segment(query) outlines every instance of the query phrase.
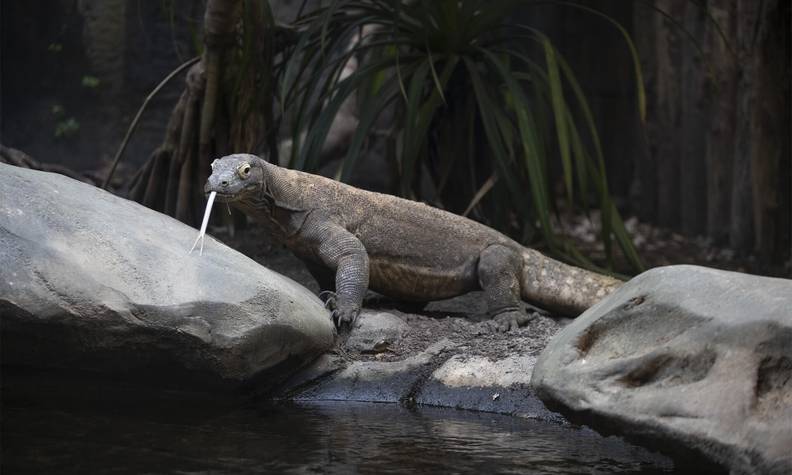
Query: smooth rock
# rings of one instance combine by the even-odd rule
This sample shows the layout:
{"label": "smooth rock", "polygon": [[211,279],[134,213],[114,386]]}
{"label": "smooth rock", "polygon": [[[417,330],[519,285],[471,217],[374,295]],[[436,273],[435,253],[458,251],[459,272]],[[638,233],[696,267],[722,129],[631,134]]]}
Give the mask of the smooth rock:
{"label": "smooth rock", "polygon": [[[395,311],[379,312],[380,318],[404,332],[403,337],[383,353],[354,350],[349,344],[358,329],[353,328],[351,336],[336,351],[322,357],[282,385],[279,398],[303,401],[397,402],[410,406],[415,405],[448,407],[505,414],[564,423],[563,417],[548,410],[535,394],[530,385],[531,376],[538,352],[559,327],[547,319],[536,320],[533,325],[508,335],[494,333],[480,334],[481,325],[460,317],[438,319],[414,314],[405,314]],[[365,319],[379,314],[369,310],[360,315]],[[379,320],[371,317],[368,322],[373,323]]]}
{"label": "smooth rock", "polygon": [[415,398],[418,404],[437,406],[450,406],[462,409],[500,413],[564,423],[563,417],[548,410],[535,394],[530,385],[531,377],[536,360],[534,356],[523,354],[515,354],[499,359],[492,359],[484,356],[461,353],[453,356],[446,361],[432,373],[431,377],[424,381]]}
{"label": "smooth rock", "polygon": [[762,277],[692,266],[673,266],[650,270],[633,279],[559,332],[540,356],[533,373],[532,383],[540,397],[573,410],[572,414],[600,426],[697,450],[736,473],[792,474],[792,281]]}
{"label": "smooth rock", "polygon": [[333,346],[335,330],[320,300],[303,287],[208,237],[202,256],[187,253],[198,231],[169,217],[99,189],[59,175],[0,165],[0,316],[3,364],[101,371],[116,375],[126,372],[168,380],[191,374],[199,385],[214,380],[221,383],[237,382],[298,367]]}
{"label": "smooth rock", "polygon": [[[455,347],[450,340],[444,339],[432,345],[422,352],[404,360],[389,362],[367,361],[354,361],[326,378],[321,379],[313,386],[296,395],[293,399],[308,401],[347,401],[370,402],[399,402],[411,397],[419,383],[432,368],[432,362],[442,357],[443,353]],[[314,374],[318,372],[313,368],[308,368],[307,372]],[[323,368],[329,366],[324,362],[319,361]]]}
{"label": "smooth rock", "polygon": [[345,348],[363,353],[379,353],[385,351],[392,346],[408,332],[409,326],[401,319],[395,315],[387,312],[363,310],[356,320],[349,337],[344,344]]}
{"label": "smooth rock", "polygon": [[516,355],[507,357],[503,359],[494,361],[485,357],[473,355],[469,356],[457,355],[447,361],[433,373],[432,377],[449,387],[489,387],[493,386],[508,387],[518,384],[527,386],[530,382],[531,376],[537,358],[527,355]]}

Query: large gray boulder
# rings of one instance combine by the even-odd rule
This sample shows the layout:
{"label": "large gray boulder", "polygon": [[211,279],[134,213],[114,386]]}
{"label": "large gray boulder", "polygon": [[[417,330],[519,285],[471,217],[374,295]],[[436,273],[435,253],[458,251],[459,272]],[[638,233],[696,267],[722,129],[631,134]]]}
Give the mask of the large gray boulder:
{"label": "large gray boulder", "polygon": [[701,452],[736,473],[792,473],[792,281],[747,275],[692,266],[671,266],[652,270],[637,276],[558,333],[541,354],[533,373],[532,384],[540,397],[572,410],[572,414],[631,434],[663,439]]}
{"label": "large gray boulder", "polygon": [[257,376],[286,373],[332,347],[336,330],[321,302],[305,288],[208,237],[203,254],[187,254],[198,231],[169,217],[96,188],[59,175],[0,165],[0,325],[2,329],[2,364],[126,373],[168,381],[188,378],[198,384],[243,382]]}

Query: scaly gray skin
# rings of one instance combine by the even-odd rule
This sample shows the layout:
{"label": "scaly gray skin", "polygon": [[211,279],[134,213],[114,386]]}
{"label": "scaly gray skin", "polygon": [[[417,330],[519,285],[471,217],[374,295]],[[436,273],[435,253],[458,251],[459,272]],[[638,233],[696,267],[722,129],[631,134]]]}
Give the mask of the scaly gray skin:
{"label": "scaly gray skin", "polygon": [[216,192],[218,201],[229,202],[265,226],[271,234],[307,263],[321,285],[330,286],[322,271],[335,273],[334,314],[339,325],[351,324],[360,312],[367,288],[398,299],[424,301],[443,299],[482,289],[497,329],[501,331],[515,329],[535,318],[523,309],[521,298],[557,313],[576,316],[621,284],[618,280],[563,264],[524,247],[500,233],[472,220],[416,202],[388,195],[365,191],[319,176],[275,166],[253,155],[235,154],[214,161],[205,192]]}

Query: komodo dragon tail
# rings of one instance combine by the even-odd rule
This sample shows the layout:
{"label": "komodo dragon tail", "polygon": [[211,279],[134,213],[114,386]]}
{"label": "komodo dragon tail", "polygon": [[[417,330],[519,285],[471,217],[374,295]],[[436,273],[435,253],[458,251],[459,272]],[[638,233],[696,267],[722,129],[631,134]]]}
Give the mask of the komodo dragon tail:
{"label": "komodo dragon tail", "polygon": [[577,316],[620,286],[623,282],[614,278],[572,266],[547,257],[537,251],[525,248],[523,252],[522,296],[524,300],[534,303],[550,311],[571,316]]}

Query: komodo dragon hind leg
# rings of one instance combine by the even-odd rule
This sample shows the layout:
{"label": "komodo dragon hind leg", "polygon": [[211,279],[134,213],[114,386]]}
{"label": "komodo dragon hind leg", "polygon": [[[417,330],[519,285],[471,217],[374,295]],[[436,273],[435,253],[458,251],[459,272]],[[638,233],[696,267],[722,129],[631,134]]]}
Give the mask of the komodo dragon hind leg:
{"label": "komodo dragon hind leg", "polygon": [[536,318],[534,313],[529,314],[524,310],[520,296],[520,275],[523,263],[521,253],[504,245],[491,245],[481,252],[477,269],[479,283],[484,292],[487,303],[488,312],[493,319],[492,323],[496,330],[501,332],[515,330]]}

